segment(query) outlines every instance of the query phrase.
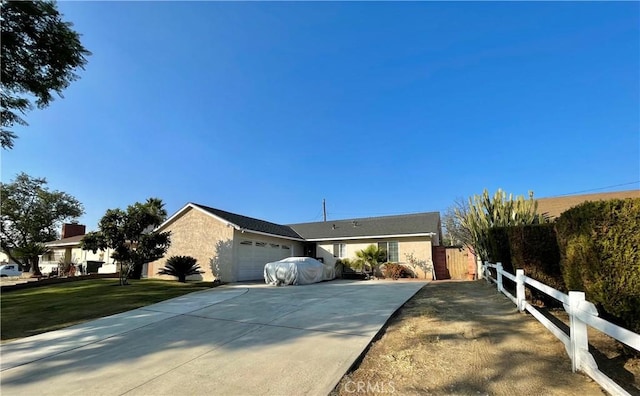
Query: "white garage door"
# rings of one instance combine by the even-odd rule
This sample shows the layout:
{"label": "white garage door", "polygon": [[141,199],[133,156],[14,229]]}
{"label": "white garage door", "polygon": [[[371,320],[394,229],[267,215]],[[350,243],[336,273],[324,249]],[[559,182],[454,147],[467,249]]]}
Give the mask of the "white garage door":
{"label": "white garage door", "polygon": [[280,260],[291,256],[291,245],[288,244],[272,243],[256,240],[247,240],[240,241],[238,253],[238,280],[242,281],[259,280],[264,279],[264,267],[266,263]]}

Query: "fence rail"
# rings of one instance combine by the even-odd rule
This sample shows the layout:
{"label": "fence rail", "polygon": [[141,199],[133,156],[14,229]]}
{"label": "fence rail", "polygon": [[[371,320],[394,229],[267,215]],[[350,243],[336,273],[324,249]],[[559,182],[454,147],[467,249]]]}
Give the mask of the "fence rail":
{"label": "fence rail", "polygon": [[[628,392],[599,370],[597,364],[588,350],[588,336],[587,327],[590,326],[639,351],[640,351],[640,335],[609,322],[599,317],[595,305],[590,302],[586,301],[584,292],[572,291],[566,294],[536,280],[525,276],[524,270],[518,269],[514,275],[504,271],[501,263],[491,263],[485,262],[480,266],[487,283],[495,283],[499,292],[505,294],[518,308],[522,312],[527,311],[542,324],[563,343],[568,354],[571,359],[573,371],[582,371],[593,379],[608,392],[613,395],[630,395]],[[566,333],[527,301],[525,295],[526,284],[554,298],[562,303],[570,318],[570,334]],[[503,278],[507,278],[516,284],[516,297],[503,288]],[[495,269],[496,277],[491,276],[490,268]]]}

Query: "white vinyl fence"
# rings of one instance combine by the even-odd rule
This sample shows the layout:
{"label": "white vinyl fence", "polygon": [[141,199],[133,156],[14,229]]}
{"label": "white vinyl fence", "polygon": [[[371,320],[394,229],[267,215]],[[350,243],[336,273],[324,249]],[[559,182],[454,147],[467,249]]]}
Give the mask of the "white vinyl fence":
{"label": "white vinyl fence", "polygon": [[[503,270],[502,264],[485,262],[481,264],[482,272],[488,283],[495,283],[499,291],[507,296],[515,304],[521,312],[528,311],[562,342],[572,362],[572,368],[574,372],[578,370],[587,374],[608,392],[613,395],[631,395],[598,369],[597,364],[588,350],[588,340],[587,325],[592,327],[639,351],[640,351],[640,335],[602,319],[598,317],[598,313],[594,304],[585,300],[584,292],[570,291],[568,295],[525,275],[523,269],[518,269],[515,276]],[[564,332],[527,301],[525,297],[525,285],[532,287],[562,302],[565,310],[568,314],[570,319],[570,335]],[[503,278],[511,279],[516,285],[516,297],[503,288]],[[489,268],[494,268],[496,272],[496,278],[492,277]]]}

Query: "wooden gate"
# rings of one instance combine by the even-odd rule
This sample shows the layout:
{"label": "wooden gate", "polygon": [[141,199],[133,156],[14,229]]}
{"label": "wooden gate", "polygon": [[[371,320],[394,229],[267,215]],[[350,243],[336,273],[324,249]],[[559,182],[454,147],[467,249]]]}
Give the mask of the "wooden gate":
{"label": "wooden gate", "polygon": [[474,273],[473,266],[475,260],[466,247],[451,247],[435,246],[433,249],[434,268],[436,273],[436,280],[451,279],[456,279],[467,280],[469,272]]}
{"label": "wooden gate", "polygon": [[468,251],[464,248],[452,247],[446,247],[446,260],[447,268],[449,272],[451,279],[467,279],[469,255]]}

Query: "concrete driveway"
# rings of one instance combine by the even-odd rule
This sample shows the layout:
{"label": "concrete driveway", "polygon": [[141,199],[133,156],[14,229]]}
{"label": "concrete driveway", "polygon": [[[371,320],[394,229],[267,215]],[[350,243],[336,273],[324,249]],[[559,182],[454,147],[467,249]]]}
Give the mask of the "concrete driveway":
{"label": "concrete driveway", "polygon": [[303,286],[277,287],[262,285],[233,285],[195,293],[65,329],[22,339],[1,346],[1,391],[3,395],[70,395],[74,394],[137,395],[202,395],[206,394],[243,395],[281,395],[300,394],[325,395],[330,392],[395,310],[418,291],[426,283],[411,281],[346,281],[342,280]]}

